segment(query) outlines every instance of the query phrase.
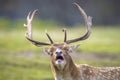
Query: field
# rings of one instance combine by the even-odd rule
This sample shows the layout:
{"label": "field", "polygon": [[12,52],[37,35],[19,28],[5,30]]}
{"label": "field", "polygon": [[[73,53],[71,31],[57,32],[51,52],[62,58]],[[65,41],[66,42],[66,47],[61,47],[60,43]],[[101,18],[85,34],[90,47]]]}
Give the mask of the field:
{"label": "field", "polygon": [[[48,55],[44,53],[43,52],[44,45],[43,47],[36,47],[26,40],[24,36],[25,30],[23,27],[23,22],[21,21],[16,22],[18,23],[12,23],[12,24],[8,21],[4,20],[6,21],[1,22],[0,27],[1,28],[0,31],[0,80],[53,80],[53,76],[51,71],[50,68],[50,59]],[[71,54],[73,58],[74,62],[81,64],[88,64],[94,66],[120,66],[120,27],[116,26],[92,26],[92,32],[90,38],[84,41],[82,41],[72,44],[81,44],[80,46],[75,52],[71,53]],[[63,27],[59,26],[55,23],[51,22],[41,21],[39,24],[37,20],[36,20],[33,25],[33,33],[34,39],[42,41],[48,41],[48,40],[45,34],[45,32],[46,28],[48,32],[56,42],[62,42],[63,40],[63,35],[62,28],[66,27],[65,26]],[[77,26],[73,28],[67,28],[68,32],[68,39],[75,38],[80,36],[84,34],[85,30],[85,28],[84,26],[80,26],[80,27]],[[57,35],[60,34],[59,36]]]}

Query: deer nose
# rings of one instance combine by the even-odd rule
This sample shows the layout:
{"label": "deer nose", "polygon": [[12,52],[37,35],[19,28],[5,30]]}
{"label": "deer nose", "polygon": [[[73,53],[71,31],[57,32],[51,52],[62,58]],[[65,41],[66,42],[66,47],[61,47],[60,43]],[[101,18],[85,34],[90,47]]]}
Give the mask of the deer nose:
{"label": "deer nose", "polygon": [[62,53],[63,52],[59,49],[56,49],[56,52],[54,52],[58,55],[61,55]]}
{"label": "deer nose", "polygon": [[57,55],[61,55],[62,54],[62,50],[61,52],[56,52]]}

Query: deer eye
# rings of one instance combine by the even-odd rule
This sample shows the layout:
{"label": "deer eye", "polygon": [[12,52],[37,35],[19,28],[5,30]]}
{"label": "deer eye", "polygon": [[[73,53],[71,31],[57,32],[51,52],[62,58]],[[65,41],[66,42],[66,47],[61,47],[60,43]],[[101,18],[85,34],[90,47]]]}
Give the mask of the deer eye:
{"label": "deer eye", "polygon": [[70,49],[67,47],[63,47],[63,50],[68,51]]}
{"label": "deer eye", "polygon": [[66,48],[65,51],[69,51],[69,48]]}
{"label": "deer eye", "polygon": [[53,53],[53,52],[57,49],[53,47],[49,49],[49,52]]}

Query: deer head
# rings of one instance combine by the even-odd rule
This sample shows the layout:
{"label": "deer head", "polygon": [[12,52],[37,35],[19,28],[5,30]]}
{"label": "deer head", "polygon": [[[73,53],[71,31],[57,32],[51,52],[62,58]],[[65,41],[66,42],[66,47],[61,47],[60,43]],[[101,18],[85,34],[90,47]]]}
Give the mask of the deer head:
{"label": "deer head", "polygon": [[70,62],[72,61],[70,60],[72,60],[70,55],[68,54],[73,51],[73,49],[77,48],[79,45],[69,46],[65,43],[59,43],[57,44],[58,43],[51,45],[50,48],[45,48],[45,52],[46,52],[51,56],[51,60],[52,64],[55,64],[52,66],[56,67],[54,66],[58,67],[56,68],[61,70],[65,68],[63,67]]}
{"label": "deer head", "polygon": [[90,31],[92,23],[92,19],[89,15],[88,17],[87,15],[81,7],[76,3],[73,4],[76,5],[78,9],[82,15],[85,21],[85,25],[87,29],[86,33],[82,36],[74,39],[68,40],[67,39],[67,34],[66,29],[63,30],[64,34],[64,42],[62,43],[54,43],[52,39],[46,31],[46,34],[47,36],[50,42],[51,43],[37,41],[32,38],[32,21],[34,16],[37,11],[38,10],[34,10],[31,15],[31,12],[30,11],[27,17],[27,24],[24,24],[24,25],[27,29],[26,34],[25,32],[25,36],[27,39],[28,40],[32,43],[37,46],[42,46],[42,45],[46,46],[50,46],[50,48],[45,48],[45,52],[46,52],[51,56],[51,60],[54,65],[61,69],[63,69],[64,66],[70,61],[71,57],[69,55],[70,52],[79,46],[79,45],[70,46],[67,44],[73,43],[79,41],[81,41],[87,39],[90,35],[91,31]]}

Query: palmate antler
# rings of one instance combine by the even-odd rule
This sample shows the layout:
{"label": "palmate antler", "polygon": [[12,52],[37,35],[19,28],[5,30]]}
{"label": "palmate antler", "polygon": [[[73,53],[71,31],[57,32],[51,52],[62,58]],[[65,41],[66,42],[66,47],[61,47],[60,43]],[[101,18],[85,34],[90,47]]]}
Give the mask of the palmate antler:
{"label": "palmate antler", "polygon": [[[87,27],[87,32],[81,37],[69,40],[67,40],[67,34],[66,29],[63,29],[64,33],[64,43],[68,44],[79,41],[87,39],[90,35],[91,31],[92,19],[92,17],[88,16],[87,15],[83,9],[76,3],[73,4],[76,5],[84,18],[85,22],[85,26]],[[27,24],[24,24],[24,25],[27,29],[26,34],[25,32],[25,37],[31,42],[35,45],[38,46],[45,45],[49,45],[54,44],[53,40],[52,39],[46,31],[46,34],[47,36],[50,42],[51,43],[44,42],[40,42],[32,39],[32,21],[34,16],[37,11],[38,10],[34,10],[32,13],[32,15],[30,11],[27,17]]]}

